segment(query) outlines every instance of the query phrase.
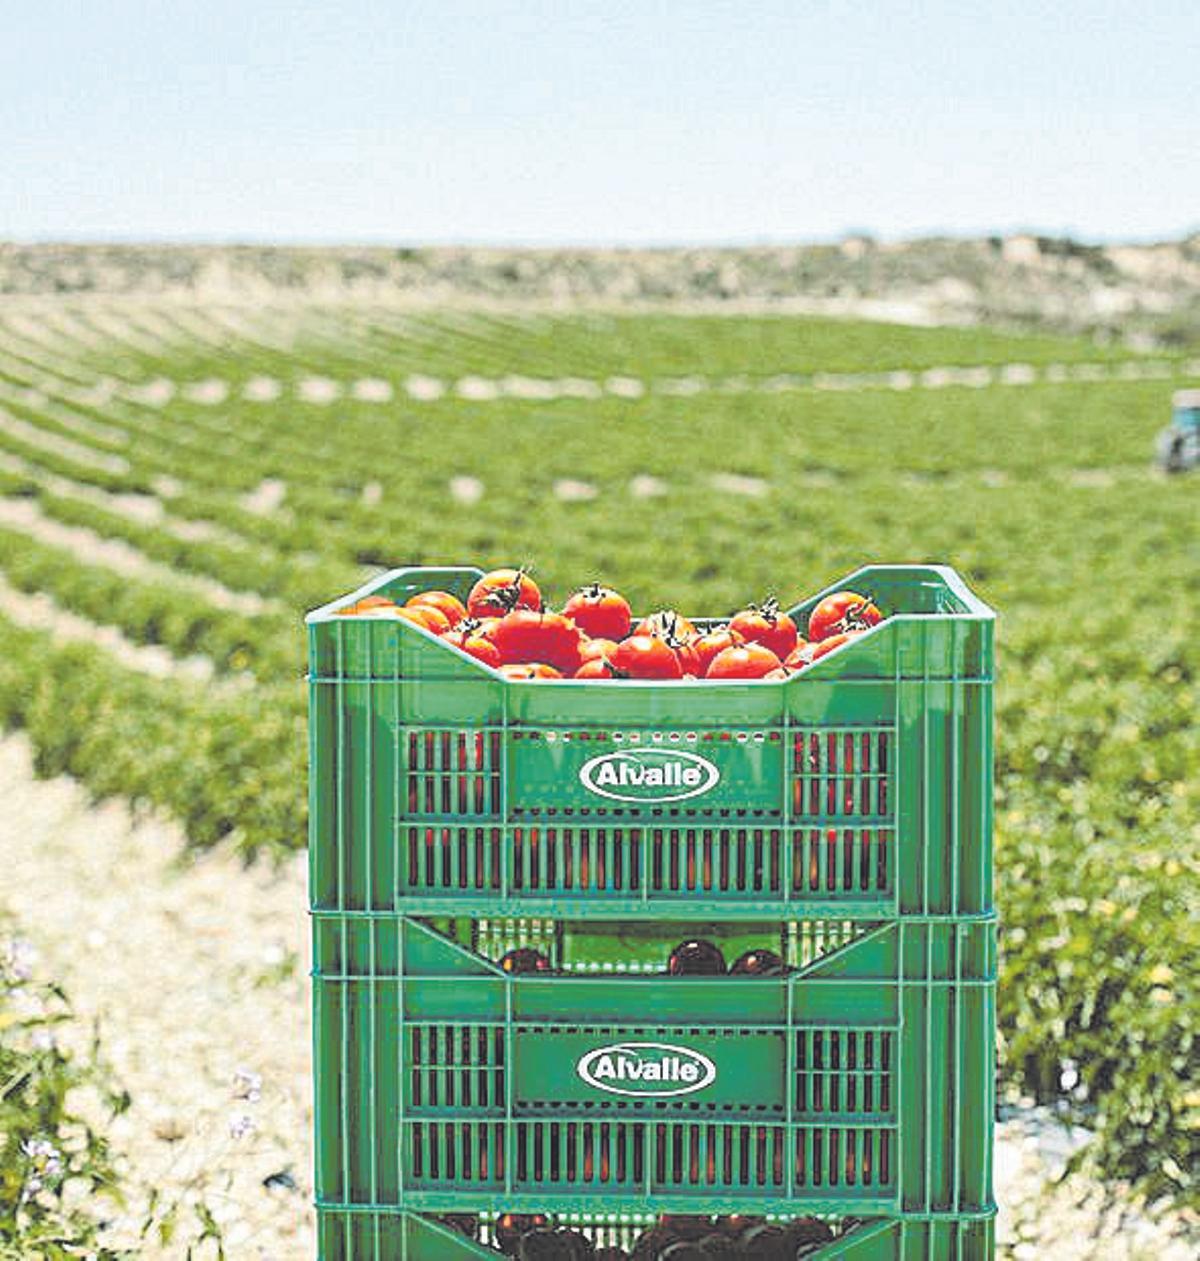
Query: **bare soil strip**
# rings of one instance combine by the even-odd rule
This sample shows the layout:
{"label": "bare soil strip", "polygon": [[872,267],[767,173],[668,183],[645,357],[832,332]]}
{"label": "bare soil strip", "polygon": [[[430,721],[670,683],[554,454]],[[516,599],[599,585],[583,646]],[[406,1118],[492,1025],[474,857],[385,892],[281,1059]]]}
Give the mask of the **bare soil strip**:
{"label": "bare soil strip", "polygon": [[[43,631],[58,643],[84,643],[107,650],[122,666],[154,677],[214,686],[215,666],[210,658],[197,655],[180,658],[161,645],[141,645],[127,638],[119,628],[95,623],[60,606],[43,593],[30,594],[13,587],[0,574],[0,614],[22,628]],[[253,684],[253,678],[249,675],[216,679],[216,687],[239,690]]]}
{"label": "bare soil strip", "polygon": [[46,515],[37,503],[28,499],[0,498],[0,524],[21,532],[47,545],[69,549],[77,559],[131,577],[163,583],[169,586],[186,585],[202,595],[216,607],[252,615],[279,608],[278,604],[254,592],[233,590],[208,577],[186,573],[151,560],[142,552],[121,540],[104,537],[92,530],[64,524]]}

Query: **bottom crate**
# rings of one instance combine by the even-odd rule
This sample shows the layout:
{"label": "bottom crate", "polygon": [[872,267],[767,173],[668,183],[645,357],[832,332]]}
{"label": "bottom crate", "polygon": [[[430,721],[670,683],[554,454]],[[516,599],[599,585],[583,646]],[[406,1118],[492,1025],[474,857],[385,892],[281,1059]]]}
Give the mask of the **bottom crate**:
{"label": "bottom crate", "polygon": [[[800,1219],[772,1219],[768,1225],[778,1225],[781,1230],[764,1232],[770,1241],[757,1248],[740,1242],[731,1230],[729,1256],[812,1261],[987,1261],[994,1253],[994,1219],[988,1215],[962,1217],[942,1216],[902,1218],[801,1219],[828,1229],[794,1231]],[[437,1217],[392,1210],[318,1208],[319,1255],[322,1261],[469,1261],[480,1258],[496,1261],[505,1254],[494,1243],[495,1223],[486,1217],[476,1219],[474,1239]],[[628,1255],[654,1261],[656,1250],[634,1251],[654,1221],[634,1221],[628,1216],[609,1215],[592,1220],[571,1214],[546,1223],[582,1232],[597,1248],[614,1248],[613,1256]],[[697,1229],[698,1218],[688,1218],[695,1235],[711,1228],[711,1234],[727,1233],[719,1218]],[[817,1238],[826,1233],[828,1242],[795,1243],[796,1238]],[[721,1256],[722,1252],[702,1250],[701,1255]]]}

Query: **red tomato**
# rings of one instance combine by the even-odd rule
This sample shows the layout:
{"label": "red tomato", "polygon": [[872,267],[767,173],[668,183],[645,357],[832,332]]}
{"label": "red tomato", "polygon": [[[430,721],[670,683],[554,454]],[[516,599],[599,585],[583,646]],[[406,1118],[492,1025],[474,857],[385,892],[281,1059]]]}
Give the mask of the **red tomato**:
{"label": "red tomato", "polygon": [[410,621],[427,629],[436,635],[441,635],[450,629],[450,622],[441,611],[431,606],[422,606],[397,608],[393,611],[379,610],[380,614],[387,616],[390,611],[396,617]]}
{"label": "red tomato", "polygon": [[602,638],[584,639],[580,646],[580,661],[585,663],[591,660],[611,655],[617,647],[617,643],[610,639]]}
{"label": "red tomato", "polygon": [[704,668],[700,663],[700,656],[695,645],[695,641],[677,642],[667,640],[668,644],[673,648],[679,661],[681,670],[684,677],[695,677],[703,673]]}
{"label": "red tomato", "polygon": [[521,608],[504,615],[489,636],[499,650],[505,663],[528,663],[545,662],[573,674],[580,662],[580,631],[576,625],[560,613],[535,611]]}
{"label": "red tomato", "polygon": [[535,679],[539,678],[544,679],[563,678],[563,672],[548,664],[544,663],[532,663],[531,668]]}
{"label": "red tomato", "polygon": [[524,570],[510,569],[498,569],[485,574],[472,588],[467,601],[467,610],[473,617],[500,616],[517,608],[526,608],[536,610],[541,609],[541,595],[537,586]]}
{"label": "red tomato", "polygon": [[772,670],[761,677],[765,680],[776,681],[786,680],[792,677],[793,672],[784,666]]}
{"label": "red tomato", "polygon": [[740,635],[727,626],[702,633],[693,642],[691,646],[695,650],[698,665],[697,674],[703,676],[714,658],[721,652],[727,648],[739,646],[744,642]]}
{"label": "red tomato", "polygon": [[344,610],[345,613],[351,613],[359,617],[376,619],[381,618],[393,619],[401,613],[401,607],[394,604],[379,604],[366,607],[356,607]]}
{"label": "red tomato", "polygon": [[883,619],[879,609],[867,598],[852,591],[840,591],[822,600],[809,616],[808,639],[814,642],[822,641],[831,635],[852,630],[864,630],[879,623]]}
{"label": "red tomato", "polygon": [[676,651],[663,639],[652,635],[636,634],[621,642],[610,658],[612,665],[630,678],[641,679],[680,679],[683,673]]}
{"label": "red tomato", "polygon": [[460,625],[442,636],[444,641],[493,668],[497,668],[503,663],[500,651],[491,640],[478,633],[477,629],[469,628],[464,630]]}
{"label": "red tomato", "polygon": [[551,679],[564,677],[561,672],[549,665],[542,663],[508,663],[500,666],[499,671],[504,677],[511,680],[524,681],[539,679]]}
{"label": "red tomato", "polygon": [[817,660],[843,645],[856,635],[863,633],[864,627],[853,630],[837,633],[826,638],[815,644],[809,646],[811,650],[810,663]]}
{"label": "red tomato", "polygon": [[387,597],[376,595],[370,595],[356,602],[337,611],[339,615],[359,615],[373,608],[386,609],[393,609],[397,607],[394,601]]}
{"label": "red tomato", "polygon": [[712,660],[705,677],[709,679],[759,679],[782,665],[779,658],[769,649],[759,644],[753,643],[725,649]]}
{"label": "red tomato", "polygon": [[451,593],[435,590],[430,590],[415,595],[406,602],[406,607],[413,607],[427,605],[437,608],[446,616],[452,626],[455,626],[466,617],[466,609],[462,602]]}
{"label": "red tomato", "polygon": [[780,611],[777,601],[773,597],[760,606],[751,606],[737,613],[729,623],[730,629],[741,636],[744,641],[759,643],[768,648],[782,660],[796,647],[798,635],[795,623],[788,614]]}
{"label": "red tomato", "polygon": [[617,592],[594,583],[573,594],[567,601],[562,610],[564,615],[574,620],[583,632],[590,636],[620,641],[628,635],[631,623],[631,615],[629,603]]}
{"label": "red tomato", "polygon": [[797,645],[785,659],[783,665],[790,670],[799,670],[811,663],[813,650],[816,646],[803,640],[798,640]]}
{"label": "red tomato", "polygon": [[642,618],[633,633],[640,636],[649,635],[678,642],[690,640],[696,636],[696,629],[692,623],[674,610],[663,610]]}
{"label": "red tomato", "polygon": [[573,677],[577,679],[609,679],[625,677],[605,657],[594,657],[584,661]]}
{"label": "red tomato", "polygon": [[485,617],[477,620],[472,618],[467,618],[473,625],[474,632],[479,635],[487,638],[491,638],[501,619],[497,617]]}

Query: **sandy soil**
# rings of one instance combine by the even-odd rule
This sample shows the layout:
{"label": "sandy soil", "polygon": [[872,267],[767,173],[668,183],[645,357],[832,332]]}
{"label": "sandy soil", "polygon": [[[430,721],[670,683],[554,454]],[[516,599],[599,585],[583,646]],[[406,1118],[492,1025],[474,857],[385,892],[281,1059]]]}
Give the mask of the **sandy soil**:
{"label": "sandy soil", "polygon": [[[182,1208],[182,1229],[170,1246],[142,1245],[142,1255],[180,1257],[199,1231],[188,1207],[203,1199],[221,1224],[229,1258],[305,1259],[312,1250],[308,950],[303,858],[299,855],[280,870],[246,869],[224,852],[190,860],[177,827],[160,819],[136,817],[119,801],[97,805],[71,780],[35,781],[25,738],[0,739],[0,791],[8,807],[0,818],[0,864],[6,872],[3,899],[41,955],[41,969],[66,985],[80,1019],[73,1035],[85,1040],[96,1021],[107,1060],[134,1100],[129,1113],[111,1126],[112,1141],[127,1172],[131,1199],[110,1227],[112,1245],[135,1246],[151,1189]],[[1000,1126],[996,1158],[1002,1256],[1019,1261],[1053,1257],[1056,1261],[1191,1261],[1196,1242],[1183,1239],[1179,1222],[1154,1222],[1122,1203],[1103,1211],[1098,1187],[1077,1178],[1047,1194],[1045,1182],[1066,1151],[1061,1130],[1033,1112]],[[216,1255],[206,1243],[197,1258]]]}
{"label": "sandy soil", "polygon": [[[131,1110],[111,1125],[111,1138],[128,1171],[131,1193],[128,1209],[113,1220],[111,1243],[134,1247],[153,1187],[166,1203],[182,1200],[182,1231],[169,1248],[146,1247],[142,1255],[179,1257],[199,1230],[187,1207],[202,1198],[222,1225],[230,1257],[302,1258],[311,1254],[308,943],[302,858],[280,871],[246,870],[232,857],[218,854],[182,863],[182,837],[174,826],[155,819],[134,819],[122,802],[94,806],[74,781],[34,781],[27,742],[16,737],[0,742],[0,786],[8,805],[0,826],[0,860],[6,872],[4,900],[43,957],[45,972],[65,984],[80,1018],[81,1036],[97,1020],[105,1056],[133,1099]],[[296,1190],[265,1188],[264,1179],[287,1172],[295,1179]],[[239,1139],[247,1116],[253,1128]]]}

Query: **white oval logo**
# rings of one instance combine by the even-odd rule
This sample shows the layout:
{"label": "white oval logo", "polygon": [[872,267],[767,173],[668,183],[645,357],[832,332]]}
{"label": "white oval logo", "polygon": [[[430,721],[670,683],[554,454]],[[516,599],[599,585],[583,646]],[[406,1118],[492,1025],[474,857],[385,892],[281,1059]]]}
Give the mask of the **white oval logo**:
{"label": "white oval logo", "polygon": [[707,1056],[684,1047],[652,1042],[623,1042],[597,1048],[581,1057],[576,1066],[577,1075],[589,1085],[609,1093],[626,1096],[664,1097],[688,1094],[704,1089],[716,1080],[717,1067]]}
{"label": "white oval logo", "polygon": [[626,750],[601,755],[588,760],[579,770],[579,780],[592,792],[611,799],[634,802],[671,802],[698,796],[716,786],[720,779],[719,768],[701,755],[675,750],[650,747]]}

